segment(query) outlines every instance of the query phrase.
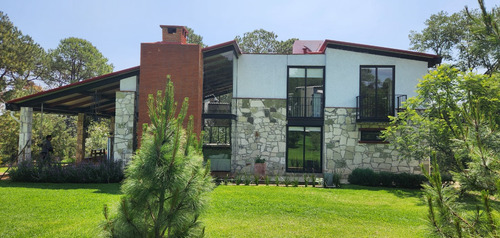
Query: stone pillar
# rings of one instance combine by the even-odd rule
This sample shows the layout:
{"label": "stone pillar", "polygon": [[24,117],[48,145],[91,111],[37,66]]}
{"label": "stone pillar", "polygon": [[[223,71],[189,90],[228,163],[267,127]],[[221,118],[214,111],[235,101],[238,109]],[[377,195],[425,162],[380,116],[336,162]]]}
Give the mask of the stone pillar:
{"label": "stone pillar", "polygon": [[85,115],[84,113],[79,113],[78,115],[77,128],[77,142],[76,155],[76,159],[77,163],[82,161],[84,159],[85,155],[85,144],[87,125]]}
{"label": "stone pillar", "polygon": [[19,155],[18,160],[19,162],[27,160],[31,160],[32,128],[33,108],[29,107],[21,107],[20,112],[20,122],[21,120],[19,135]]}
{"label": "stone pillar", "polygon": [[114,143],[113,154],[114,152],[114,160],[117,161],[122,160],[125,164],[130,161],[134,151],[135,130],[136,110],[136,93],[132,91],[117,91],[116,94],[115,124]]}

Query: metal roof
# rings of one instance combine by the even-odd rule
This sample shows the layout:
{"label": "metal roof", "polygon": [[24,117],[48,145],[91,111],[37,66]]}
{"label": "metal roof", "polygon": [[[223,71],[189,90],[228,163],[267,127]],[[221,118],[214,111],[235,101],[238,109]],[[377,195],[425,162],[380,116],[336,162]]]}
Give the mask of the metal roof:
{"label": "metal roof", "polygon": [[85,80],[49,90],[19,98],[11,100],[6,103],[6,109],[16,111],[23,107],[32,107],[34,111],[41,111],[43,106],[43,112],[65,114],[70,114],[87,113],[105,117],[114,116],[115,110],[115,92],[120,90],[120,80],[133,76],[139,76],[140,67],[138,66]]}

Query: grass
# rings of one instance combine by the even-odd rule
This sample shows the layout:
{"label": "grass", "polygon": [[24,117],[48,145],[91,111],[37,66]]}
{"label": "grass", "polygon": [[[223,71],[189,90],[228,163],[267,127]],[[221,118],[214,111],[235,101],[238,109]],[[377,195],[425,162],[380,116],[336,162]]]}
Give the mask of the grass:
{"label": "grass", "polygon": [[206,233],[208,237],[373,237],[422,237],[426,235],[426,208],[420,199],[421,192],[414,190],[380,189],[357,186],[347,186],[347,189],[334,189],[278,187],[272,186],[219,186],[212,195],[211,208],[203,218],[206,225]]}
{"label": "grass", "polygon": [[9,167],[0,167],[0,175],[4,173],[8,168]]}
{"label": "grass", "polygon": [[[425,222],[426,208],[420,199],[420,191],[413,190],[381,189],[356,186],[348,186],[342,189],[299,188],[267,186],[219,186],[212,192],[210,207],[202,218],[206,226],[206,236],[211,237],[381,237],[425,237]],[[7,181],[0,181],[0,189],[2,220],[0,224],[1,236],[10,237],[97,237],[100,232],[99,224],[103,219],[102,212],[103,204],[116,204],[120,198],[119,184],[49,184],[15,183]]]}

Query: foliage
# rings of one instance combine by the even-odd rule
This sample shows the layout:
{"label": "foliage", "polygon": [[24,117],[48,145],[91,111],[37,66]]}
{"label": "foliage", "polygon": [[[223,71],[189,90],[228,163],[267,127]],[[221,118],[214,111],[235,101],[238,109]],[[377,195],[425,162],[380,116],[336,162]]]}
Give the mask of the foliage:
{"label": "foliage", "polygon": [[19,163],[17,168],[14,168],[8,172],[11,180],[17,182],[66,183],[114,183],[119,182],[123,179],[122,164],[121,162],[111,162],[105,161],[99,164],[85,163],[63,165],[59,164],[52,164],[42,167],[36,166],[28,161],[24,161]]}
{"label": "foliage", "polygon": [[304,186],[307,187],[308,187],[309,177],[307,174],[303,174]]}
{"label": "foliage", "polygon": [[422,183],[426,181],[426,179],[424,175],[404,173],[376,172],[368,168],[355,168],[352,172],[348,177],[349,183],[357,185],[372,186],[397,187],[404,188],[408,188],[412,189],[421,188]]}
{"label": "foliage", "polygon": [[243,37],[237,36],[236,35],[235,39],[243,52],[248,53],[269,53],[288,54],[292,54],[293,44],[298,39],[294,38],[289,39],[285,41],[277,41],[278,36],[273,32],[267,31],[263,29],[258,29],[251,32],[244,33]]}
{"label": "foliage", "polygon": [[110,216],[106,208],[104,212],[107,222],[104,228],[109,236],[118,237],[176,237],[199,236],[203,234],[203,227],[198,218],[205,206],[208,193],[212,190],[213,185],[211,180],[209,163],[204,168],[201,147],[193,130],[193,118],[189,117],[188,130],[183,129],[183,124],[187,111],[187,98],[185,99],[177,116],[176,115],[177,104],[174,100],[174,88],[169,76],[167,76],[168,80],[164,94],[159,90],[157,96],[149,95],[148,102],[149,115],[151,122],[150,126],[146,126],[142,138],[141,146],[126,169],[126,178],[122,186],[122,190],[125,195],[122,199],[116,216]]}
{"label": "foliage", "polygon": [[42,47],[34,42],[32,38],[27,35],[23,35],[21,31],[12,23],[6,14],[0,11],[0,69],[0,97],[1,103],[14,98],[15,92],[24,88],[29,85],[33,85],[33,81],[41,78],[45,73],[43,65],[44,66],[46,58],[46,54]]}
{"label": "foliage", "polygon": [[46,82],[48,85],[57,87],[91,78],[112,72],[113,68],[113,65],[108,63],[108,59],[104,57],[98,49],[88,41],[80,38],[71,37],[61,40],[57,48],[53,50],[49,50],[50,63],[49,67],[50,75],[48,81]]}
{"label": "foliage", "polygon": [[243,179],[244,185],[249,186],[251,182],[251,177],[247,174],[245,174]]}
{"label": "foliage", "polygon": [[86,154],[90,154],[92,149],[105,149],[107,148],[107,144],[109,132],[110,124],[110,120],[105,118],[101,118],[103,119],[95,120],[91,120],[87,128],[87,135],[88,135],[85,142],[86,148],[85,146]]}
{"label": "foliage", "polygon": [[337,173],[334,173],[333,176],[333,184],[336,188],[340,188],[341,186],[341,174]]}
{"label": "foliage", "polygon": [[422,167],[430,183],[424,185],[425,196],[428,207],[428,216],[429,226],[433,228],[433,232],[441,236],[446,237],[498,237],[500,231],[498,228],[499,221],[493,217],[491,204],[488,192],[484,191],[481,194],[481,198],[483,207],[481,211],[478,205],[474,213],[468,213],[464,212],[464,208],[459,206],[457,202],[459,192],[449,184],[443,183],[434,154],[433,159],[433,169],[430,174]]}
{"label": "foliage", "polygon": [[[500,110],[500,79],[498,74],[488,75],[479,75],[472,73],[465,73],[444,64],[431,72],[419,83],[417,91],[418,96],[408,99],[405,112],[398,113],[398,117],[393,119],[389,127],[384,132],[385,136],[394,144],[404,158],[426,159],[433,151],[437,154],[436,158],[442,172],[454,171],[455,179],[461,182],[461,186],[465,189],[496,191],[495,183],[500,177],[500,159],[499,155],[500,145],[500,137],[499,128],[500,118],[497,114]],[[466,168],[468,172],[464,174]]]}
{"label": "foliage", "polygon": [[265,163],[265,159],[262,159],[260,155],[256,157],[255,162],[256,163]]}
{"label": "foliage", "polygon": [[256,186],[260,185],[259,184],[260,179],[259,175],[254,175],[254,179],[253,177],[254,181],[253,181]]}
{"label": "foliage", "polygon": [[268,175],[265,175],[264,178],[264,182],[266,186],[269,186],[270,182],[270,179]]}
{"label": "foliage", "polygon": [[413,50],[423,51],[430,50],[434,53],[453,63],[455,67],[459,68],[463,71],[480,68],[484,68],[488,74],[498,71],[500,66],[500,45],[498,24],[500,24],[500,8],[494,7],[489,14],[486,10],[482,0],[480,0],[480,10],[474,9],[470,10],[466,8],[460,12],[449,15],[442,11],[433,15],[425,22],[426,28],[419,32],[411,31],[409,36],[411,45]]}
{"label": "foliage", "polygon": [[207,46],[203,42],[203,37],[194,33],[194,30],[192,28],[186,27],[186,28],[188,31],[187,39],[187,43],[196,44],[200,45],[203,48]]}

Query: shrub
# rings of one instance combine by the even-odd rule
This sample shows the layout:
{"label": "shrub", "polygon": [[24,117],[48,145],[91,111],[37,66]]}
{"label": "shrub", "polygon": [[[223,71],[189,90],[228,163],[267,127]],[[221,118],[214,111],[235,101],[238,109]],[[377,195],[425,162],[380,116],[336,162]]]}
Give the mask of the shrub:
{"label": "shrub", "polygon": [[340,188],[341,186],[340,179],[341,181],[341,174],[337,173],[334,173],[333,176],[333,184],[336,188]]}
{"label": "shrub", "polygon": [[379,185],[378,180],[378,174],[376,173],[372,170],[368,168],[357,168],[352,171],[348,178],[349,183],[358,185],[369,186],[377,186]]}
{"label": "shrub", "polygon": [[25,161],[19,163],[17,168],[12,169],[9,174],[12,180],[18,182],[39,182],[62,183],[114,183],[119,182],[123,179],[122,162],[105,161],[99,164],[86,163],[72,164],[64,166],[60,164],[53,164],[41,167],[33,165],[31,162]]}
{"label": "shrub", "polygon": [[381,186],[387,187],[391,187],[393,186],[393,182],[396,175],[394,173],[382,171],[380,172],[379,173],[379,182]]}
{"label": "shrub", "polygon": [[402,188],[407,188],[414,189],[421,188],[423,182],[427,181],[426,177],[422,175],[416,174],[402,173],[398,174],[389,172],[381,172],[377,173],[370,169],[365,169],[357,168],[349,175],[348,179],[349,183],[358,185],[371,186],[377,186],[392,187],[394,186]]}

